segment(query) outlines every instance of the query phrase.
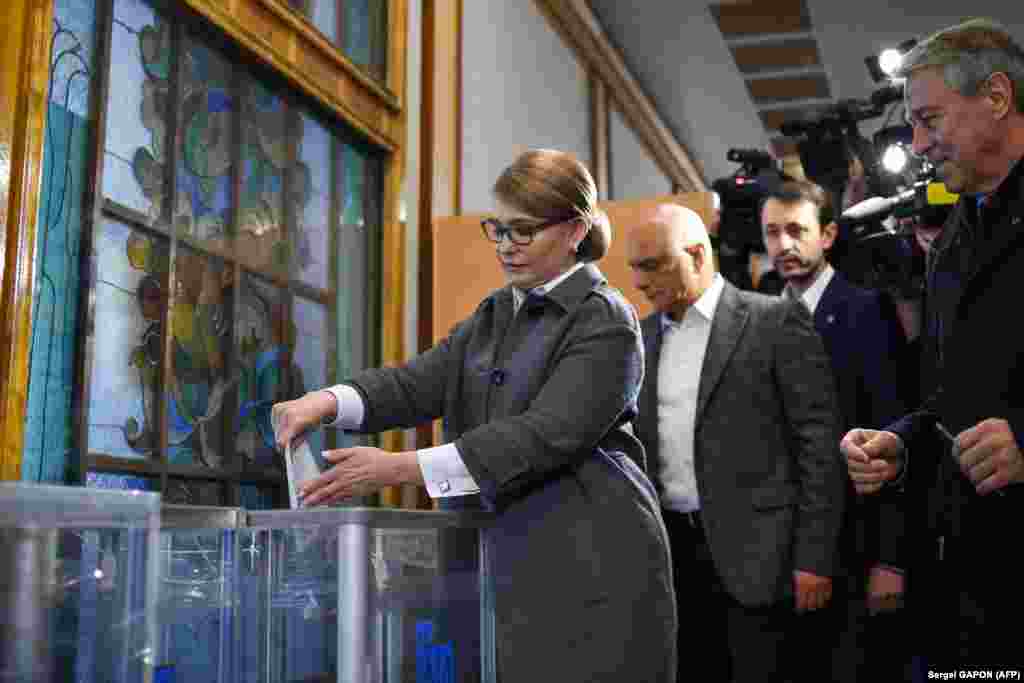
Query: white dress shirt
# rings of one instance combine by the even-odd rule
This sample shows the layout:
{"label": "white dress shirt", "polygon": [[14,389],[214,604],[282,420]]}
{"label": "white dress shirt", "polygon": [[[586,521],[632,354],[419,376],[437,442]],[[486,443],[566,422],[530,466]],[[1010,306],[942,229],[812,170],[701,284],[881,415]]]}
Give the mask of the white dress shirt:
{"label": "white dress shirt", "polygon": [[[824,268],[814,282],[801,294],[799,298],[806,306],[813,316],[823,296],[825,290],[833,278],[835,273],[834,269],[830,264],[826,263]],[[791,285],[787,284],[786,287],[791,289]]]}
{"label": "white dress shirt", "polygon": [[662,483],[661,503],[664,507],[680,512],[691,512],[700,508],[694,464],[695,423],[702,368],[710,336],[714,315],[724,287],[724,279],[717,273],[712,284],[696,302],[688,308],[680,321],[673,321],[666,314],[661,315],[662,341],[657,381],[657,405],[659,450],[661,457],[659,476]]}
{"label": "white dress shirt", "polygon": [[[479,492],[479,487],[467,469],[454,442],[450,442],[439,446],[417,450],[417,458],[428,494],[433,498],[439,498],[474,494]],[[338,385],[325,389],[335,396],[338,406],[337,418],[326,426],[355,430],[362,424],[365,408],[360,395],[353,387],[346,385]],[[547,294],[583,266],[586,262],[578,262],[565,272],[530,291],[536,294]],[[513,287],[514,313],[517,313],[527,293]]]}

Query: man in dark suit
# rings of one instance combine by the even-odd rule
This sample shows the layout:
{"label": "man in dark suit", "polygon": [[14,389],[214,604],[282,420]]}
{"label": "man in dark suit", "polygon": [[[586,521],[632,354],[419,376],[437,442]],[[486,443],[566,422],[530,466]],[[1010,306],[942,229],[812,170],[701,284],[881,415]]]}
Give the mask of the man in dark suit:
{"label": "man in dark suit", "polygon": [[648,470],[657,487],[672,549],[680,620],[680,681],[694,670],[702,671],[702,680],[769,681],[791,679],[788,636],[795,613],[819,609],[829,602],[841,513],[843,474],[836,443],[830,441],[839,431],[835,394],[826,353],[807,312],[789,300],[737,290],[715,272],[708,235],[700,217],[689,209],[665,203],[629,226],[628,259],[637,286],[658,311],[642,321],[646,368],[635,429],[648,453]]}
{"label": "man in dark suit", "polygon": [[1024,504],[1024,348],[1012,322],[1019,303],[1024,262],[1024,49],[998,22],[977,18],[935,33],[904,56],[897,76],[903,78],[906,113],[913,128],[913,151],[932,163],[949,191],[960,197],[928,257],[923,336],[922,387],[931,390],[919,409],[882,430],[855,428],[843,438],[842,447],[855,486],[860,492],[877,495],[882,487],[901,489],[926,516],[930,532],[907,540],[912,549],[908,578],[908,602],[942,618],[925,620],[906,638],[916,654],[927,654],[929,669],[961,664],[999,668],[1020,663],[1020,635],[1016,628],[1024,602],[1015,532]]}
{"label": "man in dark suit", "polygon": [[[869,425],[879,428],[897,419],[908,409],[913,373],[904,373],[905,342],[895,310],[882,293],[860,289],[831,267],[825,255],[836,239],[837,225],[832,222],[828,196],[820,186],[807,181],[789,181],[770,191],[762,202],[760,215],[766,251],[786,283],[783,294],[809,309],[832,363],[844,431],[856,425]],[[807,656],[832,665],[831,680],[854,682],[881,677],[894,681],[910,662],[903,648],[890,648],[891,658],[877,652],[870,660],[870,675],[862,651],[870,630],[882,636],[899,622],[884,618],[869,621],[868,612],[892,611],[903,591],[903,568],[886,565],[879,561],[880,506],[885,505],[889,524],[901,511],[902,502],[897,495],[860,500],[848,482],[845,492],[845,514],[840,540],[840,572],[834,585],[832,605],[814,618],[801,620],[806,630]],[[893,381],[904,375],[909,382]]]}

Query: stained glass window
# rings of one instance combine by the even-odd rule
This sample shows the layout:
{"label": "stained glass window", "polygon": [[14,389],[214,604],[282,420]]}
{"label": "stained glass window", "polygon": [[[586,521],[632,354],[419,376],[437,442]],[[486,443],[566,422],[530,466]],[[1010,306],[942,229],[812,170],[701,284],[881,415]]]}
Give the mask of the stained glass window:
{"label": "stained glass window", "polygon": [[371,75],[380,80],[386,77],[387,0],[290,0],[290,5],[299,12],[303,13],[316,28],[345,54],[352,62],[368,71]]}
{"label": "stained glass window", "polygon": [[158,384],[163,373],[163,317],[167,306],[168,244],[165,239],[140,233],[122,222],[107,220],[98,226],[93,239],[93,254],[96,276],[91,370],[89,385],[89,410],[88,443],[91,451],[115,457],[136,459],[157,457]]}
{"label": "stained glass window", "polygon": [[[162,491],[166,502],[208,505],[284,506],[282,465],[270,424],[270,406],[341,379],[354,370],[376,363],[377,289],[380,230],[381,156],[337,121],[293,91],[284,80],[251,63],[237,48],[169,0],[109,0],[109,27],[95,26],[97,0],[56,0],[53,80],[46,169],[53,177],[39,223],[60,226],[47,240],[39,285],[30,394],[36,401],[28,429],[39,477],[105,487],[151,488]],[[353,6],[323,4],[315,15],[341,29]],[[313,436],[314,451],[351,443],[350,438],[333,434]],[[96,219],[81,210],[83,198],[97,196]],[[93,64],[93,54],[109,54],[105,63]],[[96,47],[96,35],[110,42]]]}
{"label": "stained glass window", "polygon": [[23,460],[23,478],[36,481],[61,482],[67,479],[67,469],[75,463],[71,403],[79,307],[78,290],[84,193],[89,184],[89,147],[92,140],[90,99],[94,91],[96,12],[93,0],[55,0],[50,53],[50,74],[45,136],[46,142],[37,227],[36,270],[39,274],[34,299],[26,437]]}

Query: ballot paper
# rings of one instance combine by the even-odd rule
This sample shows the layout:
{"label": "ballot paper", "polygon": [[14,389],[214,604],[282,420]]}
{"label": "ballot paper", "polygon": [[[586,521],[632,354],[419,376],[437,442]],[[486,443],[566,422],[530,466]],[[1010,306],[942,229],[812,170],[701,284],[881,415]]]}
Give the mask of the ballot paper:
{"label": "ballot paper", "polygon": [[[287,444],[284,455],[290,504],[291,510],[301,507],[299,492],[301,485],[308,480],[318,477],[321,473],[320,467],[314,458],[310,445],[311,433],[306,433],[301,443],[297,444],[293,447],[292,441]],[[272,415],[272,424],[276,438],[278,430],[278,420],[276,415]]]}

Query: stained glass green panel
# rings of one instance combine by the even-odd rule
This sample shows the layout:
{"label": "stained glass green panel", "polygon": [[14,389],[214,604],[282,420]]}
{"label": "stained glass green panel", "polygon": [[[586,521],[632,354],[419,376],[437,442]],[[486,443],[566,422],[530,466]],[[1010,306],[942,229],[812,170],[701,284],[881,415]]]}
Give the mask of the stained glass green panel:
{"label": "stained glass green panel", "polygon": [[294,127],[291,123],[294,119],[285,100],[278,94],[254,79],[246,79],[243,90],[242,117],[241,184],[238,211],[238,231],[235,248],[240,260],[249,268],[262,271],[271,271],[286,275],[291,261],[292,249],[286,237],[286,209],[294,206],[295,194],[291,195],[291,201],[286,201],[286,188],[296,187],[300,193],[308,176],[295,167],[288,134]]}
{"label": "stained glass green panel", "polygon": [[168,318],[170,325],[172,367],[165,399],[167,403],[168,461],[177,464],[196,464],[217,468],[226,467],[231,460],[227,436],[231,428],[232,391],[238,380],[231,367],[233,292],[234,279],[233,270],[218,259],[198,253],[179,244],[175,264],[175,297]]}

